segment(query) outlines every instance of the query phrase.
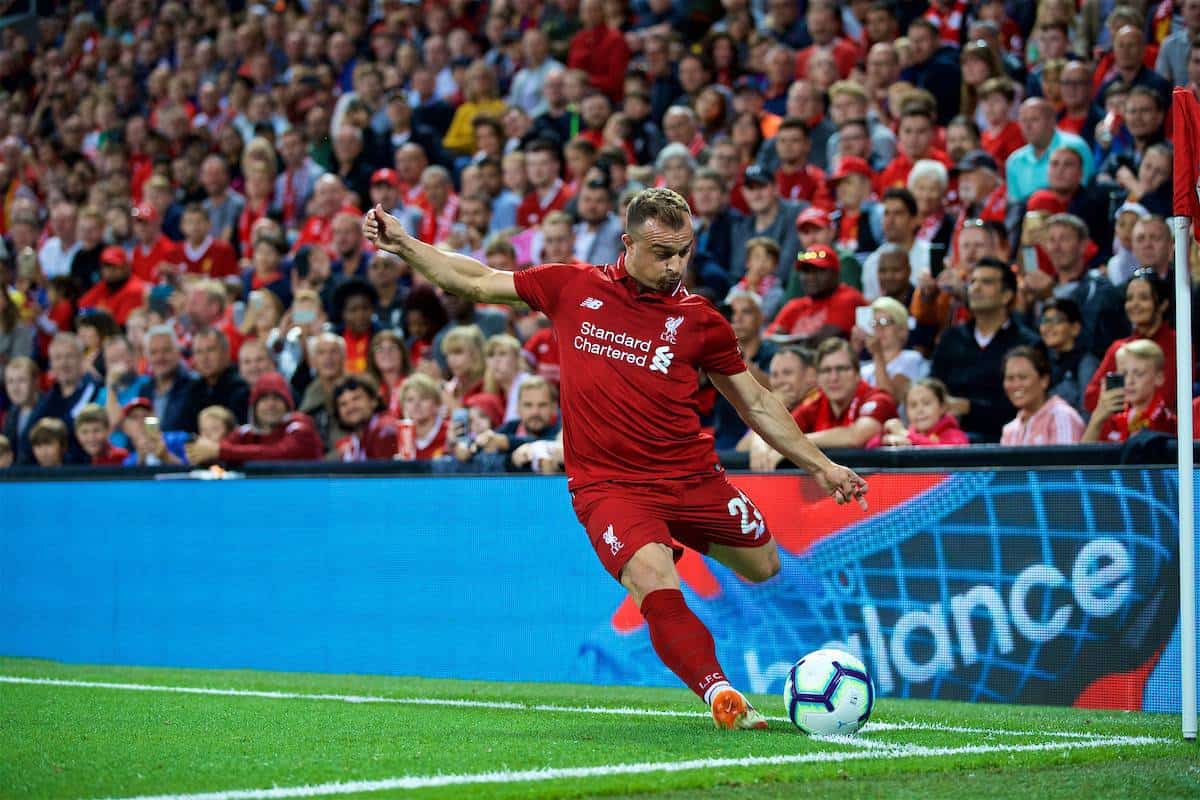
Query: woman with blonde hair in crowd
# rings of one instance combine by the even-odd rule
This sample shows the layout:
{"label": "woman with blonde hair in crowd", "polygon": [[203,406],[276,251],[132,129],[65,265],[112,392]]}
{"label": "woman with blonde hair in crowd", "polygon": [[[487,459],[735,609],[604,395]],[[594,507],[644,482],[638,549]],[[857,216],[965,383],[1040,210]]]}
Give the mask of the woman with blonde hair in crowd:
{"label": "woman with blonde hair in crowd", "polygon": [[423,373],[415,373],[408,377],[400,387],[399,393],[402,418],[413,422],[416,460],[431,460],[448,451],[447,444],[450,415],[442,402],[443,392],[436,381]]}
{"label": "woman with blonde hair in crowd", "polygon": [[238,328],[245,340],[256,339],[265,343],[269,339],[272,332],[280,323],[284,313],[282,301],[275,293],[267,289],[257,289],[250,292],[242,323]]}
{"label": "woman with blonde hair in crowd", "polygon": [[475,325],[458,325],[448,330],[441,342],[441,351],[446,360],[450,376],[444,385],[445,404],[452,410],[461,406],[467,398],[483,391],[483,381],[486,365],[484,353],[485,341],[480,328]]}
{"label": "woman with blonde hair in crowd", "polygon": [[851,339],[857,350],[866,349],[871,356],[870,360],[863,362],[860,368],[860,375],[867,383],[889,393],[900,405],[907,394],[910,384],[925,377],[929,371],[929,362],[916,350],[906,349],[909,332],[909,313],[901,303],[890,297],[880,297],[869,306],[872,316],[872,331],[867,331],[854,326]]}
{"label": "woman with blonde hair in crowd", "polygon": [[381,397],[390,414],[397,418],[401,417],[400,389],[411,371],[408,350],[401,336],[391,329],[378,331],[371,339],[369,350],[367,371],[379,384]]}
{"label": "woman with blonde hair in crowd", "polygon": [[529,366],[524,357],[521,343],[515,337],[508,334],[496,334],[487,339],[484,350],[486,365],[483,383],[483,392],[497,397],[504,411],[503,421],[507,422],[518,418],[518,395],[521,384],[530,376]]}

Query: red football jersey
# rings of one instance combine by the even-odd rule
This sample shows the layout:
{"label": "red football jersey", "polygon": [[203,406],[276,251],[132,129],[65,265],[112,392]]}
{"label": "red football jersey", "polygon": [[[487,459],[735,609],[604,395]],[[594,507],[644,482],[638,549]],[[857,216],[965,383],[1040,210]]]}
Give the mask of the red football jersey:
{"label": "red football jersey", "polygon": [[236,254],[231,245],[222,239],[210,237],[199,248],[192,250],[185,242],[182,246],[183,262],[186,272],[213,278],[219,278],[238,275],[240,271]]}
{"label": "red football jersey", "polygon": [[769,335],[778,334],[808,337],[815,335],[826,325],[833,325],[848,336],[855,323],[856,308],[870,304],[859,291],[845,284],[839,284],[831,294],[819,298],[808,296],[793,299],[784,305],[767,329]]}
{"label": "red football jersey", "polygon": [[143,281],[154,284],[164,277],[160,272],[165,269],[174,272],[184,261],[182,247],[161,233],[153,246],[147,250],[141,243],[134,246],[132,256],[132,273]]}
{"label": "red football jersey", "polygon": [[530,307],[549,316],[560,346],[565,465],[572,491],[600,481],[645,481],[649,479],[686,477],[713,471],[717,464],[712,437],[701,432],[697,403],[698,369],[725,375],[739,374],[746,369],[732,328],[710,303],[679,286],[673,294],[665,295],[643,290],[625,271],[623,255],[615,265],[548,264],[514,273],[517,292]]}
{"label": "red football jersey", "polygon": [[861,379],[849,404],[839,416],[834,414],[829,400],[823,391],[819,392],[800,404],[792,413],[800,429],[806,433],[812,433],[851,425],[862,417],[871,417],[883,424],[889,420],[898,416],[897,408],[894,400],[889,394],[872,386]]}

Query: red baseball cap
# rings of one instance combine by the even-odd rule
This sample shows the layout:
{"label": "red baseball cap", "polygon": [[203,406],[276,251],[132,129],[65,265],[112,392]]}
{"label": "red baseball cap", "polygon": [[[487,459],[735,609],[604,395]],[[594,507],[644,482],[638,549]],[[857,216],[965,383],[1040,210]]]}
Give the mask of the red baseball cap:
{"label": "red baseball cap", "polygon": [[824,244],[816,244],[810,248],[800,251],[797,255],[796,269],[800,270],[806,267],[812,267],[835,270],[840,270],[840,260],[838,255],[832,247]]}
{"label": "red baseball cap", "polygon": [[116,246],[108,246],[103,249],[100,255],[99,260],[102,265],[107,265],[122,266],[128,264],[128,258],[123,248]]}
{"label": "red baseball cap", "polygon": [[1026,206],[1026,211],[1039,211],[1051,214],[1065,213],[1069,206],[1061,197],[1051,190],[1044,189],[1033,192],[1028,199]]}
{"label": "red baseball cap", "polygon": [[382,168],[375,170],[371,177],[370,184],[385,183],[397,188],[400,186],[400,180],[398,175],[393,169],[387,168]]}
{"label": "red baseball cap", "polygon": [[159,215],[156,209],[148,203],[143,202],[132,209],[132,216],[135,221],[153,222],[158,221]]}
{"label": "red baseball cap", "polygon": [[851,156],[844,156],[839,159],[837,167],[829,181],[837,181],[851,174],[856,174],[870,179],[873,173],[870,166],[867,161],[859,157]]}
{"label": "red baseball cap", "polygon": [[821,209],[814,207],[809,207],[802,211],[798,216],[796,220],[796,227],[798,231],[807,225],[810,225],[822,228],[826,228],[830,227],[832,223],[828,213]]}
{"label": "red baseball cap", "polygon": [[142,397],[137,397],[127,402],[122,408],[122,420],[128,417],[131,412],[138,409],[144,409],[153,414],[154,407],[150,399]]}

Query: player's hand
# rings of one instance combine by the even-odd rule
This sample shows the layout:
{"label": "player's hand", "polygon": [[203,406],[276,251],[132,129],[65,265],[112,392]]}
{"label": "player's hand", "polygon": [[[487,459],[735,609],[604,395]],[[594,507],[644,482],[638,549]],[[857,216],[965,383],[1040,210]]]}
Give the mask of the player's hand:
{"label": "player's hand", "polygon": [[399,219],[385,211],[379,203],[365,214],[363,225],[363,236],[377,248],[395,253],[397,248],[408,235]]}
{"label": "player's hand", "polygon": [[865,496],[868,490],[867,482],[850,469],[831,462],[829,467],[815,475],[816,480],[835,500],[840,505],[855,499],[863,511],[868,510],[868,504]]}

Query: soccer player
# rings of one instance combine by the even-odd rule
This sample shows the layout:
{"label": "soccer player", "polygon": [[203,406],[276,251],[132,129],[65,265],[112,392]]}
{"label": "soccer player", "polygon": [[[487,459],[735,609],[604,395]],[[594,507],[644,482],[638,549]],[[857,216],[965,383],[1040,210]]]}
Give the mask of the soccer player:
{"label": "soccer player", "polygon": [[792,462],[808,470],[839,504],[855,500],[865,509],[866,483],[852,471],[831,461],[807,440],[781,402],[746,369],[732,328],[708,301],[689,293],[681,283],[694,247],[693,221],[685,199],[670,189],[651,188],[637,194],[628,207],[623,256],[613,265],[548,264],[513,273],[494,270],[469,257],[439,250],[408,235],[400,221],[377,205],[364,219],[363,234],[377,247],[397,254],[435,284],[466,299],[483,303],[525,303],[551,320],[561,348],[561,395],[566,473],[574,509],[605,569],[626,588],[646,619],[653,648],[667,666],[710,706],[716,727],[728,729],[765,728],[766,721],[724,677],[710,632],[686,605],[674,563],[682,554],[673,539],[715,559],[749,581],[764,582],[781,568],[776,546],[752,500],[728,482],[716,459],[711,435],[702,434],[696,410],[697,370],[704,370],[751,428]]}

